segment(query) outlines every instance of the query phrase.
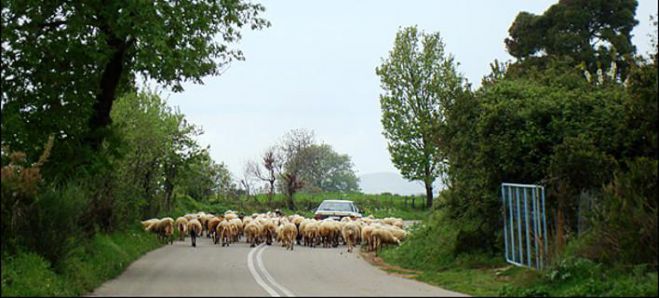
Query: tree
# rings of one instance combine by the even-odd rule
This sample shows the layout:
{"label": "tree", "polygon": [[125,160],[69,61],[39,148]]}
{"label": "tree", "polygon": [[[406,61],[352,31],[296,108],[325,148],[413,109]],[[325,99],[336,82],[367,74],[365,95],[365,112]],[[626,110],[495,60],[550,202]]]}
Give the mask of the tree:
{"label": "tree", "polygon": [[353,169],[353,165],[348,154],[339,154],[333,150],[331,146],[327,144],[314,144],[305,148],[299,152],[296,158],[300,159],[300,172],[301,178],[305,183],[304,189],[308,191],[345,192],[353,192],[359,190],[358,179]]}
{"label": "tree", "polygon": [[252,30],[270,26],[260,15],[264,10],[263,6],[238,0],[222,1],[153,1],[124,3],[99,1],[67,2],[33,2],[11,1],[3,3],[2,14],[3,41],[2,46],[2,142],[18,149],[28,150],[30,157],[40,149],[33,146],[42,142],[48,134],[55,133],[57,141],[68,146],[55,146],[54,159],[61,162],[54,167],[88,157],[83,148],[90,148],[92,152],[98,152],[111,122],[110,112],[117,96],[133,88],[135,75],[140,74],[177,91],[182,91],[181,83],[189,80],[199,84],[205,75],[217,75],[231,60],[243,60],[242,52],[230,46],[241,38],[240,28],[248,24]]}
{"label": "tree", "polygon": [[622,74],[622,81],[626,75],[628,67],[635,52],[635,48],[631,41],[631,31],[638,22],[634,17],[636,8],[638,4],[636,0],[580,0],[572,1],[562,0],[551,6],[543,15],[536,15],[526,12],[520,12],[509,29],[510,36],[504,40],[509,53],[518,59],[523,60],[527,59],[534,63],[541,62],[533,58],[548,56],[569,56],[573,58],[575,66],[584,62],[586,69],[593,73],[599,68],[606,70],[612,62],[616,62],[618,74]]}
{"label": "tree", "polygon": [[[201,149],[194,138],[203,133],[200,129],[187,122],[182,114],[176,109],[170,108],[160,96],[154,93],[143,92],[136,94],[128,94],[120,99],[113,110],[112,115],[116,120],[112,127],[122,141],[122,155],[116,162],[114,172],[123,190],[119,190],[122,197],[132,198],[141,197],[146,202],[144,212],[148,215],[154,215],[164,209],[170,209],[173,204],[172,199],[175,186],[184,179],[185,175],[179,178],[179,174],[195,170],[195,164],[207,157],[207,149]],[[133,201],[127,208],[132,211],[142,204]],[[196,179],[205,179],[197,175]]]}
{"label": "tree", "polygon": [[299,158],[299,153],[310,146],[315,142],[315,134],[311,131],[303,129],[293,129],[284,135],[281,145],[279,147],[282,152],[284,159],[282,171],[280,175],[280,182],[279,186],[283,193],[285,193],[287,198],[287,205],[290,210],[294,210],[296,209],[293,197],[296,192],[301,189],[304,185],[300,172],[306,160]]}
{"label": "tree", "polygon": [[432,184],[441,173],[446,156],[444,145],[445,141],[440,132],[445,120],[445,111],[457,97],[461,95],[466,87],[464,80],[457,72],[453,57],[445,52],[445,47],[439,33],[427,34],[418,32],[416,27],[408,27],[400,30],[396,37],[393,48],[388,57],[375,71],[379,75],[384,93],[380,95],[382,114],[381,120],[392,161],[406,179],[423,181],[426,190],[427,206],[432,206],[433,197]]}
{"label": "tree", "polygon": [[[255,162],[248,162],[246,170],[248,174],[262,181],[266,181],[269,185],[268,192],[268,200],[271,204],[273,196],[275,192],[275,183],[277,176],[281,171],[282,166],[282,162],[281,157],[278,151],[275,147],[270,147],[272,148],[267,149],[262,158],[262,165]],[[262,170],[261,165],[263,166],[264,170]]]}

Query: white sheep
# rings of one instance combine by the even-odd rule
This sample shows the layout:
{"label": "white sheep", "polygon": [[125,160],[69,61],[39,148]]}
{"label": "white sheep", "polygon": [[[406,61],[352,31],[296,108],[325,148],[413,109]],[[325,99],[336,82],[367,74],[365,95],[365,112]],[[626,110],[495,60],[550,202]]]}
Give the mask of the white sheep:
{"label": "white sheep", "polygon": [[191,237],[192,246],[196,248],[196,239],[197,237],[202,235],[203,229],[203,228],[200,222],[197,218],[192,218],[188,223],[187,227]]}
{"label": "white sheep", "polygon": [[297,229],[295,225],[295,224],[288,222],[290,223],[284,223],[281,227],[281,237],[283,242],[287,249],[293,250],[297,235]]}
{"label": "white sheep", "polygon": [[158,231],[159,238],[160,238],[166,242],[170,242],[170,244],[173,244],[173,242],[174,220],[170,217],[165,217],[160,220],[157,224],[156,230]]}
{"label": "white sheep", "polygon": [[394,236],[391,230],[384,227],[375,227],[371,234],[372,240],[373,238],[375,249],[375,254],[377,257],[379,249],[380,251],[383,244],[396,244],[400,245],[400,240]]}
{"label": "white sheep", "polygon": [[348,246],[348,252],[352,252],[353,246],[359,236],[360,233],[359,228],[357,224],[353,222],[346,222],[342,229],[342,234],[343,238]]}
{"label": "white sheep", "polygon": [[180,241],[184,241],[185,235],[187,231],[187,227],[188,221],[185,217],[178,217],[175,222],[179,235],[179,239]]}

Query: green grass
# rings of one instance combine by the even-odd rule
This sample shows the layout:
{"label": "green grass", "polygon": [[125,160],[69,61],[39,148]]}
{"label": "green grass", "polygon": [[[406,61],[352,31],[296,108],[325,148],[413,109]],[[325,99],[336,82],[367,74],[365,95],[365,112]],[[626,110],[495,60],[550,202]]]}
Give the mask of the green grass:
{"label": "green grass", "polygon": [[[507,264],[501,256],[495,256],[484,253],[475,253],[454,255],[457,234],[452,222],[444,216],[440,209],[430,214],[423,223],[412,228],[410,237],[399,246],[384,249],[380,255],[386,263],[419,272],[416,279],[454,291],[476,296],[657,296],[658,291],[657,269],[646,265],[630,266],[597,263],[584,258],[571,257],[570,249],[561,257],[559,261],[540,272]],[[469,223],[463,223],[463,228]]]}
{"label": "green grass", "polygon": [[56,266],[52,266],[46,259],[32,252],[20,252],[12,256],[4,254],[2,258],[2,296],[76,296],[83,295],[91,291],[106,281],[119,275],[130,263],[149,251],[161,246],[153,235],[145,233],[138,227],[126,231],[109,234],[96,234],[94,238],[82,243],[70,252]]}
{"label": "green grass", "polygon": [[504,274],[499,273],[499,269],[493,268],[467,268],[457,267],[451,269],[432,271],[425,271],[417,277],[418,280],[440,286],[446,289],[475,296],[497,296],[503,287],[509,284],[510,280],[514,278],[517,279],[526,275],[525,269],[513,267],[502,267],[507,269],[503,270]]}
{"label": "green grass", "polygon": [[566,257],[559,262],[555,264],[529,282],[513,284],[504,287],[499,294],[503,296],[610,296],[651,296],[656,297],[658,293],[658,286],[657,271],[645,265],[631,266],[622,266],[618,265],[606,266],[584,258]]}

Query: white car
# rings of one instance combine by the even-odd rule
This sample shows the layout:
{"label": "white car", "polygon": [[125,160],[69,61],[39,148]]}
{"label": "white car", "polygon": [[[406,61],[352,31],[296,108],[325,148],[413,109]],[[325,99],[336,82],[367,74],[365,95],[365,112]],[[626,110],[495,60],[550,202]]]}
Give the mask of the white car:
{"label": "white car", "polygon": [[362,215],[352,201],[344,200],[324,200],[319,206],[316,210],[314,218],[317,220],[321,220],[330,217],[334,217],[340,219],[344,217],[348,216],[352,218],[361,218]]}

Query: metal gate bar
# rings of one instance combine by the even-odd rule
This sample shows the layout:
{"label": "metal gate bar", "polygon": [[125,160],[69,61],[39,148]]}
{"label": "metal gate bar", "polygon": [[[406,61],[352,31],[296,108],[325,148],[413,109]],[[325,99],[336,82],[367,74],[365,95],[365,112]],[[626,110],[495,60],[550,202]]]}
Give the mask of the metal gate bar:
{"label": "metal gate bar", "polygon": [[503,205],[504,233],[504,237],[505,257],[507,262],[520,266],[541,269],[544,263],[547,244],[546,230],[545,191],[543,186],[537,185],[518,184],[510,183],[502,183],[501,188],[501,193]]}

